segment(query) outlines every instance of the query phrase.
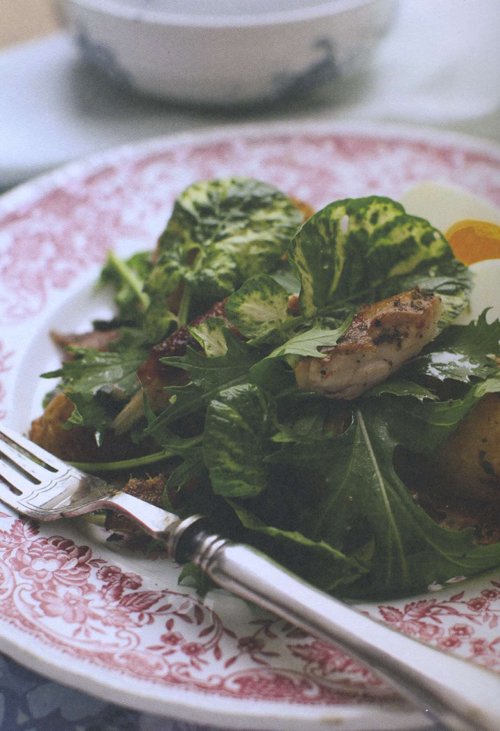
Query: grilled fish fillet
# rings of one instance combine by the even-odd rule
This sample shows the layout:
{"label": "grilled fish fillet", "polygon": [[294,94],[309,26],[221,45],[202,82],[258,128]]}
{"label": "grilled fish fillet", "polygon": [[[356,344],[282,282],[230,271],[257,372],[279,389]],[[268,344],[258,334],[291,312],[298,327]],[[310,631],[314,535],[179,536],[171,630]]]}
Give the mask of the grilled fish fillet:
{"label": "grilled fish fillet", "polygon": [[442,308],[440,297],[414,289],[364,307],[356,315],[347,331],[335,346],[323,350],[323,357],[309,357],[301,359],[294,370],[298,388],[322,393],[327,396],[340,399],[354,399],[371,387],[383,381],[410,359],[419,353],[422,348],[437,335],[437,325]]}

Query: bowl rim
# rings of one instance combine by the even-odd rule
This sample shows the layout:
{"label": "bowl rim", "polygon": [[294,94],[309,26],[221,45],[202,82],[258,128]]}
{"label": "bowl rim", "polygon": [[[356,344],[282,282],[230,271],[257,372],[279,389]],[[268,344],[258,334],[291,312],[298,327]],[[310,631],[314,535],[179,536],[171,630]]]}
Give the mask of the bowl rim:
{"label": "bowl rim", "polygon": [[60,6],[67,5],[89,9],[104,15],[113,16],[125,21],[155,25],[196,28],[225,28],[258,27],[316,20],[333,15],[340,15],[361,8],[366,8],[382,3],[395,10],[398,0],[316,0],[315,4],[288,10],[268,11],[252,14],[248,13],[236,14],[195,14],[171,12],[167,12],[120,4],[118,0],[58,0]]}

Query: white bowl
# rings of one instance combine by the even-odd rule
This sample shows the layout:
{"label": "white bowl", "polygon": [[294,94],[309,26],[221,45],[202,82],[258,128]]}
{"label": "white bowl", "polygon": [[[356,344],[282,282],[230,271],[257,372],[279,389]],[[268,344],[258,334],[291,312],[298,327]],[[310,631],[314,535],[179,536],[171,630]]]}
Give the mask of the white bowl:
{"label": "white bowl", "polygon": [[202,0],[59,0],[66,23],[71,30],[85,59],[114,79],[146,94],[192,104],[235,106],[305,94],[337,77],[353,72],[365,64],[376,44],[389,28],[398,0]]}

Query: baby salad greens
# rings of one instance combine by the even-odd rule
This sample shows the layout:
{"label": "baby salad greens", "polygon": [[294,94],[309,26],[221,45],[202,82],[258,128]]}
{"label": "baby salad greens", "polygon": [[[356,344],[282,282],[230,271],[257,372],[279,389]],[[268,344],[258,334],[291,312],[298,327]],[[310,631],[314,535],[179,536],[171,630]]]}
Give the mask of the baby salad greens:
{"label": "baby salad greens", "polygon": [[[104,451],[100,463],[83,465],[89,470],[136,469],[145,464],[149,474],[161,472],[168,476],[164,505],[186,515],[200,511],[225,533],[254,544],[302,576],[331,593],[354,598],[408,594],[459,575],[468,576],[500,563],[500,545],[477,545],[473,530],[455,531],[437,525],[415,501],[396,467],[395,454],[418,454],[428,460],[477,401],[487,393],[500,391],[500,374],[494,356],[499,354],[500,322],[489,323],[485,315],[467,326],[449,324],[466,307],[471,278],[466,268],[456,260],[445,238],[426,221],[406,214],[399,202],[376,196],[332,202],[302,224],[302,215],[294,201],[267,184],[243,178],[196,183],[180,196],[155,252],[138,254],[123,263],[111,253],[101,278],[115,288],[119,336],[104,353],[82,348],[55,373],[75,407],[70,421],[94,431],[98,440],[111,428],[118,412],[141,389],[135,371],[149,356],[151,346],[179,327],[192,321],[187,349],[160,358],[169,399],[158,403],[146,388],[140,400],[142,409],[132,428],[133,441],[144,448],[141,456],[121,463],[108,462]],[[439,294],[444,305],[439,337],[391,378],[352,401],[335,400],[297,388],[292,367],[301,356],[321,357],[321,347],[335,345],[359,306],[416,287]],[[224,297],[224,313],[198,317]]]}
{"label": "baby salad greens", "polygon": [[[125,265],[112,255],[102,274],[104,280],[114,283],[118,288],[117,299],[125,318],[137,321],[145,329],[151,341],[156,342],[166,335],[173,324],[180,324],[188,320],[188,313],[205,311],[212,302],[228,295],[235,290],[249,277],[262,271],[275,271],[283,261],[288,243],[302,220],[301,213],[289,198],[270,186],[255,180],[234,178],[234,179],[193,184],[175,202],[171,218],[159,239],[153,262],[150,253],[136,255]],[[173,298],[176,314],[169,307],[172,303]]]}

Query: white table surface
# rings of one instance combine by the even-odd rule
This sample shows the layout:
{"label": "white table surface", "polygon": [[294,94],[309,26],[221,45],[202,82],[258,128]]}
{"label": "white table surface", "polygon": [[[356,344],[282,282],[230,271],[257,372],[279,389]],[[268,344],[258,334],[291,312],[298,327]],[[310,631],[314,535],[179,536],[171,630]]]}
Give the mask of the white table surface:
{"label": "white table surface", "polygon": [[500,141],[500,0],[401,0],[400,11],[392,30],[377,50],[371,67],[363,73],[322,90],[309,100],[293,100],[274,108],[261,108],[243,112],[194,110],[174,106],[166,102],[142,98],[115,88],[108,81],[81,63],[69,37],[63,32],[35,41],[15,46],[0,53],[0,189],[4,189],[72,159],[125,142],[220,124],[277,119],[355,119],[409,123],[459,131]]}
{"label": "white table surface", "polygon": [[[500,142],[500,0],[402,0],[399,15],[391,33],[378,49],[372,67],[364,73],[325,90],[306,102],[297,100],[273,109],[256,109],[249,112],[203,112],[127,95],[82,65],[68,37],[63,32],[0,52],[0,189],[5,189],[72,159],[125,142],[219,124],[277,119],[300,119],[389,121],[458,131]],[[195,726],[121,709],[42,678],[5,657],[0,657],[0,729],[43,731],[194,731]]]}

